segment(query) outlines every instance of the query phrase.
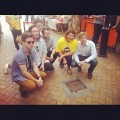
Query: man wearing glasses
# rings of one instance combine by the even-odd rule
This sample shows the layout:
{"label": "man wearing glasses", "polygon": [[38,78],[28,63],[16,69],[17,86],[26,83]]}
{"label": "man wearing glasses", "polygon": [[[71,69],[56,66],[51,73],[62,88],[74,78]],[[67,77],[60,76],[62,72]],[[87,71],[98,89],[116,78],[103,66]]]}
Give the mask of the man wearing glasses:
{"label": "man wearing glasses", "polygon": [[37,87],[39,87],[43,85],[43,80],[41,79],[47,76],[46,73],[42,72],[39,72],[39,70],[36,64],[32,55],[31,54],[31,50],[33,46],[34,42],[33,38],[31,33],[27,32],[25,32],[21,35],[22,41],[22,45],[23,45],[16,54],[13,59],[12,64],[12,78],[13,82],[15,82],[20,85],[19,89],[22,97],[27,98],[28,96],[27,92],[30,91],[34,90]]}

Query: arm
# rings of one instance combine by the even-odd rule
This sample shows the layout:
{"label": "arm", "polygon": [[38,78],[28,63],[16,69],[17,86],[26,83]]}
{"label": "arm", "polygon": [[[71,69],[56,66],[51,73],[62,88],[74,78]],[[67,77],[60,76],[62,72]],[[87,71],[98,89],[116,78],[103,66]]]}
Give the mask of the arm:
{"label": "arm", "polygon": [[21,35],[19,36],[17,36],[16,41],[17,42],[22,44],[22,40]]}
{"label": "arm", "polygon": [[54,40],[55,41],[52,37],[52,50],[51,57],[53,58],[54,53],[55,55],[56,49],[54,48],[56,48],[55,44]]}
{"label": "arm", "polygon": [[84,61],[89,62],[97,57],[97,54],[94,42],[92,45],[91,43],[91,56],[86,59],[86,60]]}
{"label": "arm", "polygon": [[44,71],[44,65],[47,58],[47,50],[45,42],[43,40],[44,48],[43,52],[42,55],[43,53],[42,58],[42,63],[40,69],[40,70]]}
{"label": "arm", "polygon": [[118,25],[120,20],[120,16],[118,16],[116,22],[115,26],[111,27],[113,28],[116,28]]}
{"label": "arm", "polygon": [[54,53],[55,55],[56,50],[54,47],[52,50],[51,57],[53,58]]}
{"label": "arm", "polygon": [[9,16],[6,15],[5,18],[7,23],[10,25]]}
{"label": "arm", "polygon": [[78,55],[79,54],[78,49],[77,49],[75,53],[73,55],[74,60],[78,63],[80,62]]}
{"label": "arm", "polygon": [[36,64],[35,63],[34,61],[33,64],[33,69],[37,76],[40,77],[41,77],[39,70]]}
{"label": "arm", "polygon": [[19,66],[23,75],[27,78],[35,82],[36,83],[37,83],[37,79],[32,76],[27,70],[26,65],[20,64],[19,65]]}

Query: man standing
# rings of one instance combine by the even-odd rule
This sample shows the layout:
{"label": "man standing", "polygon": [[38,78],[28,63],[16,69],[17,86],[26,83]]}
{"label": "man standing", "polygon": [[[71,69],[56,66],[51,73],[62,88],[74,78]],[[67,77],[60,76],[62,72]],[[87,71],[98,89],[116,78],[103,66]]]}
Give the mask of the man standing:
{"label": "man standing", "polygon": [[93,15],[94,21],[94,32],[93,39],[92,39],[95,44],[96,46],[98,42],[98,40],[102,31],[103,26],[105,21],[105,15]]}
{"label": "man standing", "polygon": [[89,69],[88,70],[88,79],[91,79],[92,77],[92,73],[98,62],[96,58],[97,57],[97,53],[96,50],[95,45],[92,41],[88,40],[87,39],[87,33],[85,32],[80,32],[79,37],[78,47],[76,51],[73,55],[74,59],[71,64],[71,67],[78,67],[78,71],[81,71],[81,67],[87,63],[91,64],[90,65]]}
{"label": "man standing", "polygon": [[19,46],[17,42],[16,41],[17,36],[20,36],[22,34],[21,29],[20,19],[20,15],[6,15],[6,22],[9,24],[10,30],[12,33],[14,39],[14,43],[17,50],[19,50]]}

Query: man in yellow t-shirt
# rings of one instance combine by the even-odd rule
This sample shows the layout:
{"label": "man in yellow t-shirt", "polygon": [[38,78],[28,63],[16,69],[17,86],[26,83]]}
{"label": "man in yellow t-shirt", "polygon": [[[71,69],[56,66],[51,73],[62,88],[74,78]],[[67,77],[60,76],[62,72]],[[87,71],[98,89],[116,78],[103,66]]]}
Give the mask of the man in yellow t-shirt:
{"label": "man in yellow t-shirt", "polygon": [[20,15],[6,15],[6,22],[9,24],[10,30],[12,33],[14,39],[14,43],[17,50],[19,50],[19,46],[17,42],[16,41],[17,36],[20,36],[22,34],[21,29],[20,19]]}
{"label": "man in yellow t-shirt", "polygon": [[57,51],[60,57],[59,58],[60,64],[59,64],[62,69],[63,67],[63,66],[67,64],[68,68],[67,67],[67,72],[68,74],[72,74],[72,72],[70,68],[70,67],[72,60],[72,56],[74,52],[75,52],[77,48],[78,42],[75,38],[75,32],[72,30],[68,30],[65,35],[66,36],[60,39],[59,40],[57,44],[56,51],[56,53]]}

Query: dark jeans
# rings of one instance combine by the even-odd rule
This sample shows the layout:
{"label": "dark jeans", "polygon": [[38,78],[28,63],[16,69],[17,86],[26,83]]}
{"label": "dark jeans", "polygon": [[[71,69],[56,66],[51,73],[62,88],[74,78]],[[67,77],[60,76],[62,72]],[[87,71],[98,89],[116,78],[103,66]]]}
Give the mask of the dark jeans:
{"label": "dark jeans", "polygon": [[17,36],[20,36],[22,34],[21,30],[12,29],[12,32],[11,30],[13,37],[15,46],[17,50],[19,50],[19,46],[17,42],[16,41]]}
{"label": "dark jeans", "polygon": [[98,41],[100,34],[101,34],[103,25],[99,24],[94,24],[94,32],[93,39],[92,39],[95,44],[96,45]]}
{"label": "dark jeans", "polygon": [[[88,73],[92,73],[98,63],[97,59],[95,59],[89,62],[90,66],[88,70]],[[75,60],[73,60],[71,64],[71,67],[76,67],[80,68]],[[78,55],[80,61],[82,61],[88,58],[90,56],[82,56]]]}
{"label": "dark jeans", "polygon": [[[50,71],[54,70],[53,64],[48,62],[47,61],[44,65],[45,67],[45,71]],[[37,67],[40,68],[41,64]]]}
{"label": "dark jeans", "polygon": [[[68,56],[65,57],[67,61],[67,65],[69,69],[70,68],[72,60],[72,55]],[[62,66],[63,64],[63,58],[60,63]]]}
{"label": "dark jeans", "polygon": [[[53,56],[53,60],[49,62],[52,63],[57,59],[58,53],[56,52]],[[47,57],[51,57],[50,56],[52,52],[53,51],[49,51],[47,54]]]}

